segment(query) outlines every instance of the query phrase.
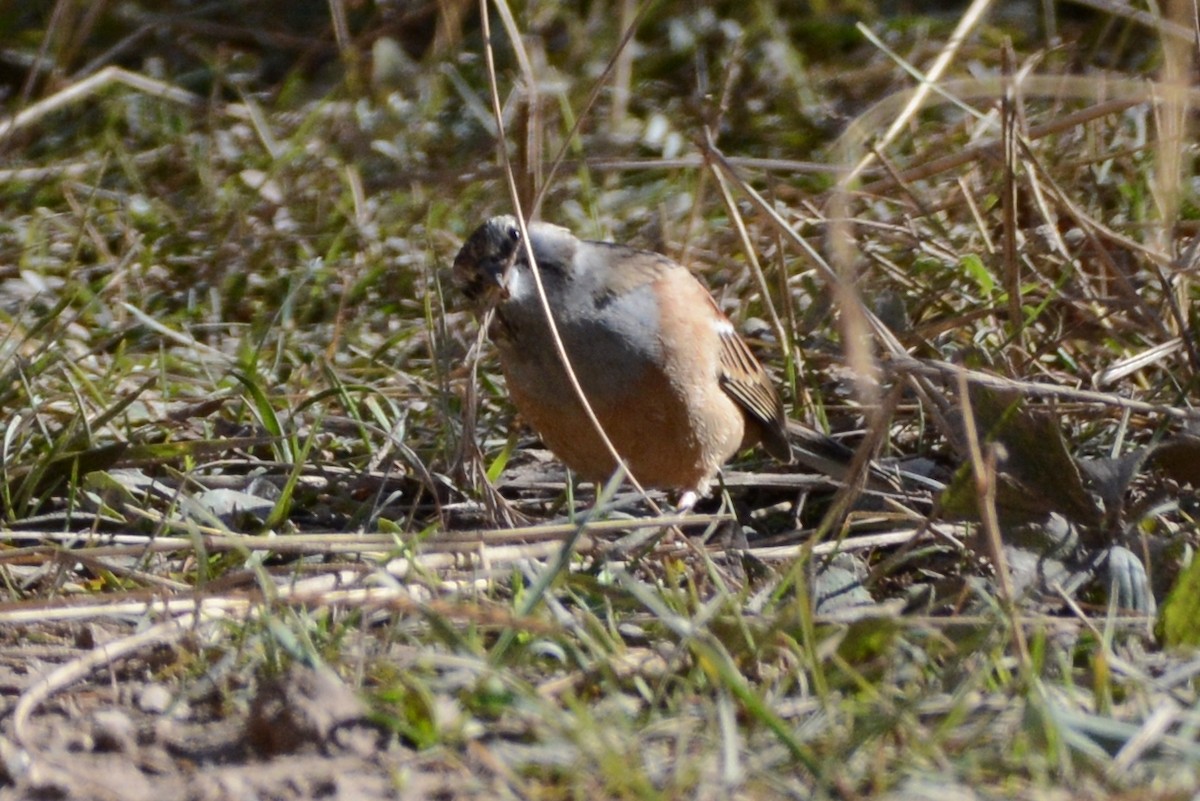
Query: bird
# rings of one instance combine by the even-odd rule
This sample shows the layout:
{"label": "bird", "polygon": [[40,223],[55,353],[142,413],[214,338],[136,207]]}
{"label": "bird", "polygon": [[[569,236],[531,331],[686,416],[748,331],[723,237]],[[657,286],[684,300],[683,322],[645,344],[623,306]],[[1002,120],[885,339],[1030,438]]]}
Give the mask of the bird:
{"label": "bird", "polygon": [[469,235],[452,263],[452,279],[481,318],[493,312],[487,333],[496,346],[509,395],[517,409],[555,455],[580,477],[598,483],[610,479],[618,465],[579,401],[556,348],[527,254],[532,251],[559,337],[585,397],[629,473],[643,486],[681,494],[680,507],[707,494],[722,465],[738,452],[760,444],[767,453],[784,464],[794,461],[788,433],[805,441],[796,453],[804,464],[832,476],[845,475],[851,451],[835,441],[788,419],[774,382],[703,284],[684,266],[664,255],[611,242],[581,240],[566,228],[540,221],[527,223],[528,249],[516,217],[503,215],[490,218]]}

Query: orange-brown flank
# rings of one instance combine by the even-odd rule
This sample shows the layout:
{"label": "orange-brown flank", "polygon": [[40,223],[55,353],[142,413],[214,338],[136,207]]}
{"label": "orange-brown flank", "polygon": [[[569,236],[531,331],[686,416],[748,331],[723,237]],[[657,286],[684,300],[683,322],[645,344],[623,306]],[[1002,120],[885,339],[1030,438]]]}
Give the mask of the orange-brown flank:
{"label": "orange-brown flank", "polygon": [[[674,295],[681,302],[662,304],[660,326],[672,335],[665,338],[664,365],[647,370],[635,381],[618,375],[603,392],[593,391],[589,400],[595,414],[636,479],[648,486],[663,488],[696,488],[703,492],[720,465],[740,449],[758,442],[759,426],[748,426],[743,409],[718,385],[720,340],[712,315],[694,313],[712,307],[709,293],[686,270],[676,269],[665,273],[651,284],[656,292]],[[589,480],[604,481],[617,467],[576,398],[548,398],[522,385],[507,371],[509,392],[518,409],[539,433],[547,446],[573,470]],[[589,369],[587,364],[574,364],[577,373]]]}

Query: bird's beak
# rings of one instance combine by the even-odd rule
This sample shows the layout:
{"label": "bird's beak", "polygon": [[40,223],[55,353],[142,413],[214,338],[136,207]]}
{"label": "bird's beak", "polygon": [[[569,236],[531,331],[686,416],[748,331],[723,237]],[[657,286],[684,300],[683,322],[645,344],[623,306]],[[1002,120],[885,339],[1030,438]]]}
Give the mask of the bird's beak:
{"label": "bird's beak", "polygon": [[480,272],[484,280],[483,292],[491,299],[506,300],[510,297],[505,278],[513,259],[490,259],[480,265]]}
{"label": "bird's beak", "polygon": [[505,280],[509,261],[494,258],[476,259],[460,255],[453,264],[453,270],[456,281],[468,299],[483,307],[490,307],[508,298],[509,294]]}

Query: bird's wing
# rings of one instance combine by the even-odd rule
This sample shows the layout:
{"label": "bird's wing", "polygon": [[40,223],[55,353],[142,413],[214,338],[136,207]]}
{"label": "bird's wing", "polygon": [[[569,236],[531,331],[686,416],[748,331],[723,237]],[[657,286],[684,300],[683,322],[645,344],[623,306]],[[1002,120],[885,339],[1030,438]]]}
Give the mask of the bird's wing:
{"label": "bird's wing", "polygon": [[726,324],[719,332],[720,344],[721,388],[734,399],[761,428],[764,448],[774,457],[784,462],[791,462],[792,455],[787,436],[786,419],[782,402],[768,374],[713,301],[714,310]]}

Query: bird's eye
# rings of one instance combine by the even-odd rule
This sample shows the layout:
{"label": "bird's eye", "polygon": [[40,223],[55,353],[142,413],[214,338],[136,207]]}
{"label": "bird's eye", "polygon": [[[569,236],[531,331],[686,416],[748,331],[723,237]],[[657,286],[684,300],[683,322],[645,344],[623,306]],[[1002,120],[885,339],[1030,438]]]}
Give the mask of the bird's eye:
{"label": "bird's eye", "polygon": [[519,242],[521,237],[520,230],[518,227],[514,226],[509,229],[508,233],[509,237],[513,243]]}

